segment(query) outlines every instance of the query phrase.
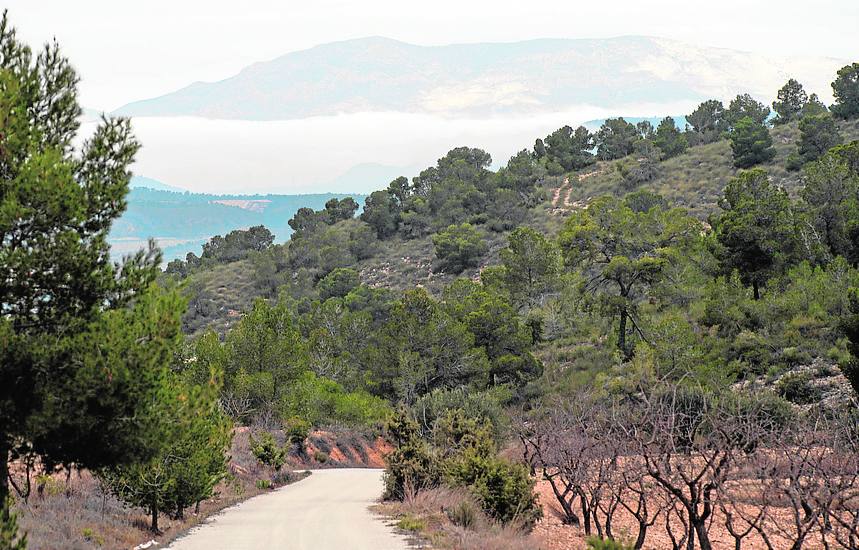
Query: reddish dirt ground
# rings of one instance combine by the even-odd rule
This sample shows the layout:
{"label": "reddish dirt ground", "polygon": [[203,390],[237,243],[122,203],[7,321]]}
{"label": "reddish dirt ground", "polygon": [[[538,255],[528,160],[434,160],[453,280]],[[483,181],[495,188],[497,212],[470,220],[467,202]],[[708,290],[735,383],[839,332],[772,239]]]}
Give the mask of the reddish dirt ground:
{"label": "reddish dirt ground", "polygon": [[[587,550],[583,528],[574,526],[565,525],[562,521],[563,514],[548,482],[540,480],[536,487],[544,512],[544,517],[534,529],[534,534],[544,550]],[[664,520],[660,519],[648,530],[644,550],[664,550],[673,548],[664,528]],[[718,514],[710,531],[710,537],[714,550],[734,550],[734,540],[720,522],[720,518]],[[619,533],[629,533],[629,541],[634,541],[637,531],[637,526],[630,515],[621,509],[614,518],[614,532]],[[741,541],[743,550],[766,550],[766,547],[758,537],[750,535]],[[819,549],[824,547],[811,535],[801,547],[805,550]],[[791,546],[786,543],[777,547],[786,549]],[[779,538],[773,537],[773,542],[777,543]]]}

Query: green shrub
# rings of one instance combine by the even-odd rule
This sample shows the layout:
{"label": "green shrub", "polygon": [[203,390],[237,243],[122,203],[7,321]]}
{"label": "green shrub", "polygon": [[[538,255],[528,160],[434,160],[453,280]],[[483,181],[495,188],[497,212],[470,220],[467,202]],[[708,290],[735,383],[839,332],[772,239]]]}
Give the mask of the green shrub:
{"label": "green shrub", "polygon": [[402,411],[387,424],[388,438],[397,446],[386,458],[386,470],[384,476],[385,489],[383,499],[402,500],[409,494],[420,490],[438,486],[440,479],[440,474],[437,461],[427,443],[421,439],[418,430],[417,423],[410,417],[406,411]]}
{"label": "green shrub", "polygon": [[287,451],[279,446],[272,435],[267,432],[263,432],[258,439],[251,435],[250,440],[250,445],[252,453],[260,463],[273,468],[278,472],[286,462]]}
{"label": "green shrub", "polygon": [[802,405],[816,403],[820,399],[822,394],[820,389],[811,384],[812,377],[810,372],[805,371],[798,373],[788,373],[780,379],[777,385],[778,394],[785,399],[793,403]]}
{"label": "green shrub", "polygon": [[86,527],[81,530],[81,535],[86,541],[91,542],[98,546],[104,545],[104,537],[98,534],[91,528]]}
{"label": "green shrub", "polygon": [[425,520],[410,515],[406,515],[397,522],[397,527],[405,531],[418,532],[423,531],[428,526]]}
{"label": "green shrub", "polygon": [[312,372],[307,371],[301,375],[282,398],[280,404],[280,413],[282,418],[289,419],[296,417],[303,419],[310,425],[319,425],[329,423],[337,423],[355,427],[366,427],[377,426],[390,416],[391,410],[386,401],[362,391],[348,392],[339,384],[332,380],[317,376]]}
{"label": "green shrub", "polygon": [[508,523],[515,520],[531,528],[543,514],[533,491],[534,483],[526,466],[509,462],[496,456],[482,457],[475,453],[467,453],[467,455],[453,471],[452,476],[462,484],[469,486],[472,492],[480,502],[487,515],[503,523]]}
{"label": "green shrub", "polygon": [[266,490],[271,488],[272,484],[270,480],[264,479],[259,479],[257,480],[256,481],[256,488],[260,490]]}
{"label": "green shrub", "polygon": [[456,274],[469,267],[476,267],[481,256],[486,253],[488,247],[479,231],[473,228],[471,224],[466,223],[459,225],[451,225],[433,236],[432,241],[434,245],[436,255],[440,262],[440,266],[443,271]]}
{"label": "green shrub", "polygon": [[320,450],[318,450],[314,452],[313,457],[315,461],[321,463],[325,463],[328,461],[329,457],[328,453],[325,452]]}
{"label": "green shrub", "polygon": [[295,445],[302,445],[307,438],[309,434],[311,426],[307,421],[299,417],[290,417],[285,423],[284,427],[287,439],[291,443]]}

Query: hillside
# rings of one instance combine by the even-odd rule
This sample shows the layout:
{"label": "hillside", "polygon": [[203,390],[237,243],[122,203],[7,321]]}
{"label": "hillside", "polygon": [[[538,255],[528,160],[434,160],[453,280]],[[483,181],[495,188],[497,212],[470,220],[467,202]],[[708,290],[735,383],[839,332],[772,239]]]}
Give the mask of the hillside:
{"label": "hillside", "polygon": [[511,43],[459,44],[447,46],[420,46],[379,37],[365,38],[325,44],[248,66],[236,75],[217,82],[198,82],[163,96],[134,102],[117,110],[118,115],[163,117],[192,116],[221,119],[279,120],[368,111],[392,111],[478,117],[516,113],[557,112],[589,104],[622,111],[624,106],[690,103],[709,97],[724,97],[742,90],[766,98],[791,74],[824,97],[828,97],[830,76],[845,63],[832,59],[780,59],[739,51],[702,47],[654,37],[628,36],[608,39],[543,39]]}
{"label": "hillside", "polygon": [[[506,246],[509,230],[484,232],[488,248],[477,266],[467,268],[460,274],[444,273],[435,257],[431,235],[407,239],[396,237],[377,243],[371,256],[353,263],[362,282],[373,287],[402,291],[420,285],[436,295],[458,277],[477,279],[481,270],[500,263],[499,252]],[[690,148],[684,154],[660,162],[655,179],[642,185],[637,189],[652,191],[683,207],[703,221],[718,209],[717,203],[727,182],[739,172],[732,164],[729,140],[723,140]],[[562,176],[546,176],[540,185],[539,203],[529,209],[521,224],[537,229],[548,236],[556,235],[566,218],[574,211],[583,207],[593,198],[603,195],[623,195],[626,191],[618,167],[630,165],[636,161],[632,156],[598,163],[585,169]],[[252,258],[225,265],[215,265],[191,276],[192,286],[200,297],[192,303],[195,317],[194,330],[200,330],[210,322],[221,333],[235,323],[258,295],[271,291],[252,282],[259,267]],[[799,134],[796,123],[771,128],[777,157],[760,166],[768,171],[775,183],[795,193],[800,183],[799,172],[787,172],[784,166],[787,155],[793,151]],[[839,123],[845,141],[859,140],[859,120]]]}

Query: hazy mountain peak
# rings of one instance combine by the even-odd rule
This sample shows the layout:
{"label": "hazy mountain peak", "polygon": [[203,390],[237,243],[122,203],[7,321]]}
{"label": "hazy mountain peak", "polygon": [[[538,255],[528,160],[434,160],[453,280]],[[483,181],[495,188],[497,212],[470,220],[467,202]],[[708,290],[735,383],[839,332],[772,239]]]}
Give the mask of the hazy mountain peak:
{"label": "hazy mountain peak", "polygon": [[118,110],[120,114],[135,116],[195,116],[224,119],[279,120],[368,111],[391,111],[472,117],[562,111],[582,104],[629,111],[630,106],[687,103],[710,97],[724,98],[743,91],[768,99],[791,75],[825,98],[829,96],[829,82],[842,61],[824,58],[799,58],[783,59],[747,52],[690,45],[678,41],[646,36],[624,36],[602,39],[540,39],[508,43],[455,44],[444,46],[420,46],[383,37],[373,36],[319,45],[248,66],[233,76],[217,82],[199,82],[160,97],[131,103]]}

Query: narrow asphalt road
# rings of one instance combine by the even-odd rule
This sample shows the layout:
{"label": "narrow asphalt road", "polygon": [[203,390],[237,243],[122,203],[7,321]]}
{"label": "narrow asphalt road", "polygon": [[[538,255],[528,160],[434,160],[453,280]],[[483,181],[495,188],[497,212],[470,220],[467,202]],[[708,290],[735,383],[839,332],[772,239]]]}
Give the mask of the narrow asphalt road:
{"label": "narrow asphalt road", "polygon": [[176,550],[242,550],[246,549],[321,550],[404,550],[408,548],[405,537],[397,534],[383,520],[367,509],[382,493],[382,470],[368,469],[333,469],[315,471],[307,478],[267,494],[252,498],[220,513],[175,541],[169,548]]}

